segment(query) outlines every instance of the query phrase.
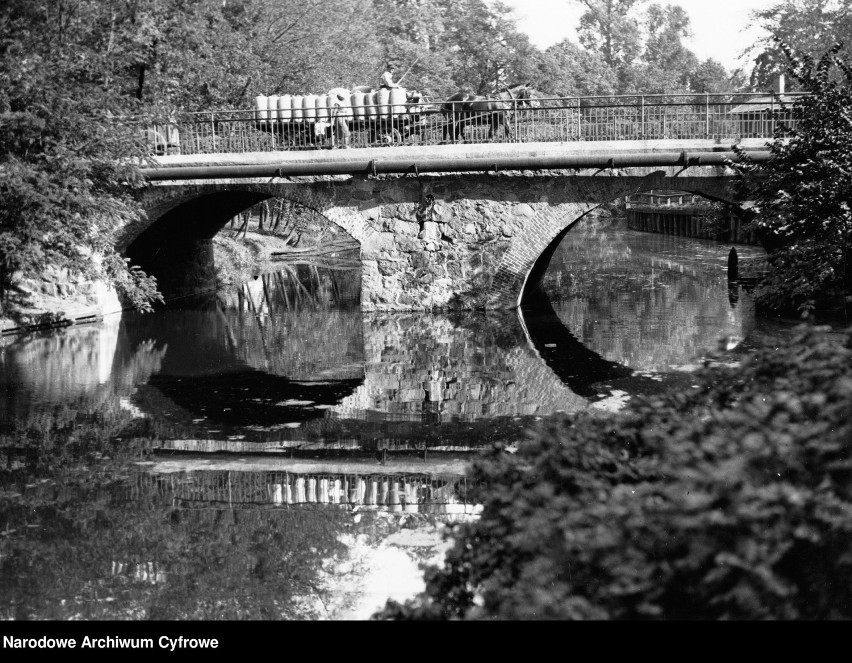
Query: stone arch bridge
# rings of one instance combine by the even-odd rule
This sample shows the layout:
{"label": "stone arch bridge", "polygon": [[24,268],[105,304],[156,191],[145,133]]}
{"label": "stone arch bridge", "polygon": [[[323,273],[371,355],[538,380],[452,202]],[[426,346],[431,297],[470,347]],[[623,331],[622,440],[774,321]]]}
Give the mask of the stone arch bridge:
{"label": "stone arch bridge", "polygon": [[194,179],[160,179],[142,193],[147,216],[124,228],[117,245],[131,260],[162,280],[168,271],[173,281],[185,273],[210,266],[211,238],[237,213],[267,198],[280,197],[311,208],[345,230],[360,244],[363,310],[411,310],[479,308],[494,309],[515,308],[535,288],[561,238],[591,210],[619,197],[652,189],[675,189],[696,193],[717,201],[735,202],[735,171],[723,165],[702,165],[699,158],[675,165],[531,170],[479,170],[423,174],[414,161],[408,172],[381,174],[370,160],[373,172],[295,176],[273,169],[273,177],[218,176],[230,172],[208,163],[211,179],[201,179],[205,164],[188,171]]}

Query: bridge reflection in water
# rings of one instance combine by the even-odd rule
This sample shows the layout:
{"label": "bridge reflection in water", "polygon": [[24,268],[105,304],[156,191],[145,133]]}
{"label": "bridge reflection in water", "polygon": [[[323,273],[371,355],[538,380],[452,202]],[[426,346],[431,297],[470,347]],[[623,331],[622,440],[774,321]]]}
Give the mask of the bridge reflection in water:
{"label": "bridge reflection in water", "polygon": [[109,319],[101,326],[75,328],[8,341],[2,356],[0,415],[7,426],[45,408],[85,411],[109,404],[148,418],[161,439],[300,448],[366,449],[473,444],[489,422],[584,410],[618,384],[640,391],[657,387],[637,373],[666,373],[717,347],[720,338],[742,339],[754,324],[749,299],[743,296],[735,307],[730,305],[724,269],[727,247],[709,242],[629,232],[579,236],[572,229],[544,279],[546,301],[538,309],[504,313],[400,314],[363,314],[357,306],[359,278],[329,269],[322,279],[283,282],[271,274],[236,289],[151,314]]}
{"label": "bridge reflection in water", "polygon": [[[727,247],[709,242],[629,232],[601,232],[593,227],[584,235],[570,232],[544,280],[546,300],[534,311],[480,314],[363,314],[357,306],[359,279],[334,269],[289,281],[270,274],[237,288],[143,316],[129,315],[97,327],[77,328],[16,340],[4,348],[0,406],[4,434],[48,417],[59,426],[73,425],[82,412],[121,412],[144,425],[156,458],[152,473],[187,471],[188,486],[227,471],[233,489],[235,474],[258,472],[258,505],[335,504],[408,508],[416,503],[406,495],[407,477],[463,476],[466,453],[498,442],[515,443],[544,415],[585,410],[615,394],[651,393],[678,379],[688,386],[689,374],[671,370],[717,347],[721,335],[730,343],[747,336],[753,323],[747,296],[730,305],[724,269]],[[338,463],[334,469],[317,465],[323,460]],[[402,476],[396,493],[393,488],[392,476]]]}
{"label": "bridge reflection in water", "polygon": [[332,508],[348,510],[380,510],[395,513],[418,513],[449,517],[471,515],[478,513],[478,507],[469,502],[467,480],[463,474],[441,475],[418,473],[300,473],[273,471],[225,470],[165,472],[166,464],[158,463],[148,472],[138,472],[129,488],[128,498],[133,501],[142,495],[157,494],[159,501],[169,501],[173,506],[187,509],[212,508],[245,509],[284,508],[317,509]]}
{"label": "bridge reflection in water", "polygon": [[477,517],[476,489],[464,476],[475,452],[496,442],[521,445],[540,418],[558,411],[575,412],[675,384],[688,388],[691,374],[672,370],[715,348],[720,336],[746,338],[754,324],[745,292],[732,307],[724,268],[729,247],[695,240],[592,230],[557,251],[544,281],[547,306],[517,314],[363,314],[356,305],[359,279],[335,270],[302,281],[263,277],[232,290],[143,316],[129,315],[105,323],[6,340],[0,355],[0,502],[9,523],[2,542],[14,553],[3,559],[9,587],[0,604],[1,618],[144,618],[167,619],[322,617],[328,611],[304,606],[304,597],[337,593],[346,574],[354,575],[354,537],[379,537]]}

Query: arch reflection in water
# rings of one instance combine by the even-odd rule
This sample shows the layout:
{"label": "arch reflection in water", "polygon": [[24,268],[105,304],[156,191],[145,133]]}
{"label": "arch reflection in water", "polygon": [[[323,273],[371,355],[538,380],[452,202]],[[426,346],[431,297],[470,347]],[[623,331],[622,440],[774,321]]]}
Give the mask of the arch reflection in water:
{"label": "arch reflection in water", "polygon": [[126,323],[130,339],[155,338],[158,345],[168,347],[161,369],[135,397],[141,408],[151,410],[175,424],[195,424],[198,433],[216,431],[227,436],[247,427],[266,429],[296,427],[309,420],[324,417],[324,409],[335,404],[363,381],[364,368],[362,328],[359,307],[358,278],[353,278],[351,270],[320,269],[306,264],[260,277],[234,289],[181,301],[153,315],[128,316]]}
{"label": "arch reflection in water", "polygon": [[[688,364],[711,350],[728,349],[747,336],[755,324],[752,299],[744,292],[733,302],[729,296],[726,262],[731,246],[710,241],[621,230],[607,230],[579,225],[570,232],[555,253],[543,281],[543,287],[555,314],[583,345],[606,359],[642,372],[665,372]],[[742,246],[737,249],[741,256],[756,257],[764,253],[759,247]]]}
{"label": "arch reflection in water", "polygon": [[487,422],[575,411],[602,397],[602,386],[617,382],[628,392],[659,388],[658,374],[651,379],[634,372],[666,372],[716,348],[721,336],[732,342],[748,333],[752,321],[749,296],[743,292],[733,308],[729,302],[724,268],[729,247],[704,241],[624,231],[587,236],[570,231],[545,276],[544,288],[553,306],[517,317],[517,313],[363,314],[358,306],[360,280],[354,272],[303,265],[280,275],[265,275],[242,286],[144,315],[126,314],[119,324],[74,328],[8,342],[2,355],[3,421],[26,418],[38,404],[94,411],[114,403],[150,419],[159,438],[187,441],[187,448],[244,443],[278,443],[285,446],[326,445],[343,449],[370,443],[388,448],[405,443],[448,444],[448,437],[479,445],[495,435],[479,429]]}

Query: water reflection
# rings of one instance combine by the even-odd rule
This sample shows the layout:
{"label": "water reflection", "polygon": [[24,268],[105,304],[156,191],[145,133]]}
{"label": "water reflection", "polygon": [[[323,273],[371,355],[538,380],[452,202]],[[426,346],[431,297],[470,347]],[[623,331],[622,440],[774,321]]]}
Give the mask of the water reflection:
{"label": "water reflection", "polygon": [[367,448],[420,439],[435,444],[462,433],[467,424],[578,411],[616,384],[634,394],[659,388],[659,375],[696,359],[722,342],[730,345],[745,337],[753,324],[751,300],[745,292],[731,305],[725,271],[728,247],[709,242],[634,232],[602,232],[595,230],[570,232],[555,255],[544,280],[545,298],[521,312],[438,314],[363,314],[360,310],[357,272],[301,265],[279,274],[265,275],[237,288],[146,315],[130,314],[95,325],[8,341],[2,352],[0,412],[8,431],[15,420],[25,420],[36,410],[64,408],[70,412],[97,409],[108,401],[151,420],[151,427],[166,441],[278,443],[283,449],[323,444],[343,449],[357,445]]}
{"label": "water reflection", "polygon": [[[94,325],[4,340],[0,353],[0,448],[4,455],[0,476],[2,618],[249,618],[318,617],[311,601],[328,560],[343,559],[354,528],[377,527],[379,515],[436,520],[473,514],[464,477],[471,451],[494,442],[517,443],[538,418],[558,411],[577,412],[618,389],[628,393],[652,392],[673,377],[667,371],[748,333],[753,319],[747,293],[731,305],[724,268],[729,247],[694,240],[594,230],[571,233],[554,257],[543,286],[548,298],[522,313],[364,314],[359,309],[358,272],[302,265],[148,315],[129,314]],[[382,524],[402,528],[402,519]]]}
{"label": "water reflection", "polygon": [[[560,322],[586,348],[608,360],[644,372],[665,372],[692,362],[709,351],[718,349],[721,341],[727,349],[744,339],[754,327],[753,302],[748,294],[737,292],[735,297],[729,297],[727,270],[729,246],[713,242],[632,231],[605,231],[579,228],[569,233],[554,255],[544,281],[544,289]],[[739,246],[737,251],[744,257],[759,256],[763,251],[757,247]]]}

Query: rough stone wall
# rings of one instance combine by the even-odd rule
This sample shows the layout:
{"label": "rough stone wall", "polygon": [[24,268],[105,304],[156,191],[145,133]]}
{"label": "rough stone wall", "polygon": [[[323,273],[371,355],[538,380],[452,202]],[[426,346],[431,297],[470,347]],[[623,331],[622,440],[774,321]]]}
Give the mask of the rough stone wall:
{"label": "rough stone wall", "polygon": [[569,228],[591,210],[620,196],[654,188],[675,188],[707,194],[715,199],[732,199],[727,187],[731,174],[717,167],[701,167],[691,176],[677,176],[675,169],[634,169],[630,171],[521,173],[466,174],[297,178],[286,181],[213,181],[202,183],[163,183],[150,189],[145,205],[149,211],[148,220],[127,229],[118,244],[125,247],[162,215],[178,209],[181,203],[215,192],[252,193],[268,197],[283,197],[318,211],[351,235],[361,246],[362,274],[362,307],[366,310],[500,309],[517,307],[527,279],[541,254]]}
{"label": "rough stone wall", "polygon": [[0,331],[9,331],[44,325],[66,324],[71,322],[96,318],[121,311],[122,305],[115,289],[103,281],[87,279],[66,269],[48,268],[37,278],[14,278],[23,301],[15,307],[15,319],[4,317],[0,312]]}

